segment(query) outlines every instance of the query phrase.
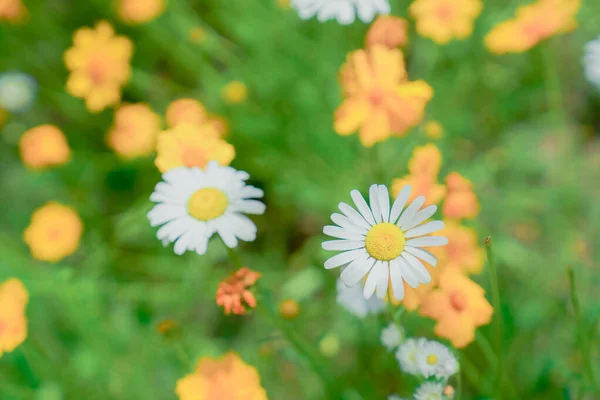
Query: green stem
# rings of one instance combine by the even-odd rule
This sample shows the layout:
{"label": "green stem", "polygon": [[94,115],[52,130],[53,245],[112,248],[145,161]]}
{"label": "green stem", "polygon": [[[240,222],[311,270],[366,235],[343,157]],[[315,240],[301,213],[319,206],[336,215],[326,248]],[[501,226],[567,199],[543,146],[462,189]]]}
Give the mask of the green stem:
{"label": "green stem", "polygon": [[489,273],[494,311],[494,321],[496,337],[496,351],[498,362],[497,368],[496,395],[497,400],[502,400],[502,385],[504,374],[504,360],[503,341],[504,331],[501,304],[496,265],[492,249],[491,237],[487,237],[485,240],[485,244],[489,267]]}
{"label": "green stem", "polygon": [[[458,370],[457,377],[457,382],[455,399],[458,400],[462,400],[462,390],[463,392],[462,383],[462,372],[463,374],[462,367]],[[462,358],[459,353],[458,360],[459,358],[459,365],[461,365]]]}
{"label": "green stem", "polygon": [[562,91],[559,74],[557,68],[557,62],[554,58],[550,41],[544,44],[541,49],[545,71],[545,84],[548,107],[553,117],[562,125],[564,125],[566,121],[565,111],[563,106],[562,95]]}

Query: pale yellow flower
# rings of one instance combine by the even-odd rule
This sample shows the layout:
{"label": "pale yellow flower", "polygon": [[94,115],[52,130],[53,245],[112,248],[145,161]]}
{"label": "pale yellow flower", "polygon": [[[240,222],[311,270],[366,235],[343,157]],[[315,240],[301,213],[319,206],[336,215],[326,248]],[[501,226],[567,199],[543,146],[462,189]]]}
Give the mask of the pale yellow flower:
{"label": "pale yellow flower", "polygon": [[472,34],[474,20],[478,17],[483,8],[481,0],[417,0],[412,3],[409,10],[417,22],[416,28],[418,33],[423,36],[430,38],[438,44],[447,44],[452,38],[460,39],[464,39],[468,37]]}
{"label": "pale yellow flower", "polygon": [[121,106],[115,113],[113,129],[107,134],[107,142],[110,147],[123,158],[128,159],[147,155],[151,154],[155,151],[157,135],[161,128],[161,124],[160,117],[151,110],[149,106],[141,104],[132,104]]}
{"label": "pale yellow flower", "polygon": [[71,153],[70,149],[64,135],[60,129],[54,125],[44,124],[33,128],[24,133],[21,137],[19,143],[21,158],[25,166],[31,169],[37,170],[64,164],[69,161]]}

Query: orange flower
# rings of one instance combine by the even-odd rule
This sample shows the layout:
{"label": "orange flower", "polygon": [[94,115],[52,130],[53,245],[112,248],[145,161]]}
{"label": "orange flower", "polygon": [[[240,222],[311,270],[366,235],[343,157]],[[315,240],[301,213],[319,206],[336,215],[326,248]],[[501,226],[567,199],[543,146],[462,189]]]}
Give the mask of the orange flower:
{"label": "orange flower", "polygon": [[484,250],[479,246],[476,231],[471,228],[463,226],[452,220],[446,220],[444,228],[439,234],[448,238],[448,245],[434,248],[430,250],[438,259],[439,265],[445,268],[454,268],[466,273],[473,274],[477,274],[482,271],[484,263]]}
{"label": "orange flower", "polygon": [[388,49],[381,45],[376,45],[364,50],[358,50],[349,54],[346,63],[341,69],[341,81],[344,91],[345,99],[335,113],[334,120],[334,130],[341,135],[349,135],[358,130],[361,143],[367,147],[384,140],[394,133],[401,136],[411,127],[419,123],[423,117],[425,106],[433,95],[433,89],[423,80],[408,82],[402,52],[397,49]]}
{"label": "orange flower", "polygon": [[83,230],[83,225],[80,218],[72,208],[54,202],[50,202],[38,209],[33,213],[30,224],[24,232],[24,240],[29,247],[33,257],[40,260],[52,262],[56,262],[73,253],[77,250]]}
{"label": "orange flower", "polygon": [[220,117],[214,116],[210,116],[203,105],[195,99],[187,98],[181,98],[170,103],[167,109],[166,114],[167,125],[170,127],[174,127],[179,124],[186,123],[198,126],[207,125],[205,124],[212,125],[222,137],[226,136],[228,132],[228,128],[227,121]]}
{"label": "orange flower", "polygon": [[474,218],[479,214],[480,208],[479,202],[473,190],[473,184],[466,178],[456,172],[451,172],[446,178],[446,180],[448,191],[442,210],[443,215],[448,218],[458,219],[467,218]]}
{"label": "orange flower", "polygon": [[481,287],[457,270],[449,267],[442,272],[439,282],[439,289],[431,291],[423,301],[420,308],[420,313],[424,316],[437,320],[434,331],[438,336],[449,339],[455,347],[460,348],[464,347],[473,341],[476,328],[490,322],[493,313],[493,309],[484,296],[485,292]]}
{"label": "orange flower", "polygon": [[126,22],[133,24],[138,24],[148,22],[162,14],[165,8],[165,0],[120,0],[118,10],[119,16]]}
{"label": "orange flower", "polygon": [[284,300],[279,306],[279,313],[284,319],[291,320],[295,319],[298,315],[300,310],[299,304],[295,301],[291,299]]}
{"label": "orange flower", "polygon": [[438,183],[437,178],[441,167],[442,155],[439,149],[432,143],[427,145],[415,148],[413,155],[409,161],[408,169],[410,173],[402,178],[394,180],[392,184],[392,193],[395,198],[401,189],[407,184],[411,185],[412,190],[409,202],[421,195],[425,196],[427,205],[440,203],[446,193],[446,187]]}
{"label": "orange flower", "polygon": [[98,112],[111,105],[118,103],[121,97],[121,88],[130,78],[131,68],[129,63],[133,50],[132,42],[124,36],[115,36],[112,26],[107,21],[100,21],[94,29],[82,28],[75,32],[73,38],[74,46],[68,49],[64,55],[65,64],[71,72],[67,82],[67,91],[73,96],[85,99],[88,110],[92,112]]}
{"label": "orange flower", "polygon": [[498,24],[488,33],[485,39],[486,45],[490,51],[497,54],[512,53],[520,53],[530,49],[543,40],[556,34],[564,33],[575,29],[577,25],[575,18],[581,4],[580,0],[540,0],[529,5],[518,7],[516,17]]}
{"label": "orange flower", "polygon": [[221,93],[222,97],[227,103],[231,104],[240,103],[246,100],[248,91],[246,86],[243,82],[239,81],[231,81],[224,86]]}
{"label": "orange flower", "polygon": [[127,105],[120,107],[115,113],[113,129],[108,133],[107,138],[108,145],[122,157],[126,159],[149,155],[155,151],[157,135],[161,127],[160,117],[156,114],[147,105],[139,103]]}
{"label": "orange flower", "polygon": [[438,44],[447,44],[452,38],[463,39],[468,37],[472,34],[473,22],[481,12],[483,7],[481,0],[417,0],[412,3],[409,10],[417,21],[416,29],[422,36],[430,38]]}
{"label": "orange flower", "polygon": [[186,376],[178,381],[175,391],[180,400],[267,400],[267,395],[260,382],[260,376],[255,368],[245,363],[237,354],[230,352],[217,359],[206,357],[201,358],[198,363],[195,372]]}
{"label": "orange flower", "polygon": [[18,20],[25,15],[27,11],[23,4],[22,4],[21,0],[0,0],[0,21],[7,20],[13,22]]}
{"label": "orange flower", "polygon": [[21,137],[19,142],[21,158],[25,166],[33,170],[37,170],[64,164],[70,159],[71,152],[67,142],[61,130],[53,125],[45,124],[33,128],[24,133]]}
{"label": "orange flower", "polygon": [[25,311],[29,296],[27,291],[21,281],[12,277],[0,285],[0,357],[5,352],[11,352],[27,338],[27,320],[25,315]]}
{"label": "orange flower", "polygon": [[232,313],[241,315],[246,313],[246,308],[243,302],[250,308],[255,308],[257,303],[256,299],[252,293],[248,290],[260,277],[260,273],[254,271],[244,267],[237,271],[229,277],[225,279],[219,284],[216,295],[216,303],[224,308],[226,314]]}
{"label": "orange flower", "polygon": [[406,45],[408,41],[408,21],[402,18],[385,15],[380,15],[373,23],[366,34],[365,45],[367,47],[373,46],[379,44],[391,49],[392,48],[401,47]]}
{"label": "orange flower", "polygon": [[235,150],[233,146],[222,139],[214,126],[207,124],[199,126],[183,123],[176,126],[159,134],[157,148],[157,156],[155,162],[156,165],[161,172],[165,172],[170,169],[182,166],[204,168],[210,160],[215,160],[224,166],[229,165],[235,156]]}

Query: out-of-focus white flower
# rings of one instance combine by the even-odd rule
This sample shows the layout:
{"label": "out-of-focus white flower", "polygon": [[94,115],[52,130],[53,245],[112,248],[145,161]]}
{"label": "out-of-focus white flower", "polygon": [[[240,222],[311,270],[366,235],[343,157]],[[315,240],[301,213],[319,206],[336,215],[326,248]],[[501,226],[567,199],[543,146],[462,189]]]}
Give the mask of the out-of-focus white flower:
{"label": "out-of-focus white flower", "polygon": [[388,396],[387,400],[407,400],[403,398],[396,394],[393,394]]}
{"label": "out-of-focus white flower", "polygon": [[363,22],[368,23],[372,21],[377,14],[388,14],[390,11],[390,6],[388,0],[292,0],[292,4],[302,19],[308,19],[316,15],[318,20],[321,22],[332,19],[336,19],[340,24],[345,25],[353,23],[356,16]]}
{"label": "out-of-focus white flower", "polygon": [[384,310],[386,306],[385,302],[375,297],[367,300],[362,294],[362,285],[356,285],[349,288],[339,279],[336,284],[337,294],[336,299],[339,304],[352,314],[363,319],[368,314],[379,314]]}
{"label": "out-of-focus white flower", "polygon": [[424,338],[410,338],[400,345],[396,353],[396,357],[399,363],[401,370],[409,374],[417,376],[422,375],[417,361],[417,357],[423,346],[428,341]]}
{"label": "out-of-focus white flower", "polygon": [[390,323],[387,327],[383,329],[380,338],[383,345],[386,349],[390,352],[396,349],[402,342],[404,338],[404,329],[393,323]]}
{"label": "out-of-focus white flower", "polygon": [[432,382],[425,382],[418,387],[414,395],[414,400],[443,400],[445,399],[443,391],[444,391],[444,385],[440,383]]}
{"label": "out-of-focus white flower", "polygon": [[600,91],[600,35],[597,38],[589,42],[585,46],[585,54],[583,60],[585,75],[589,82],[596,86]]}
{"label": "out-of-focus white flower", "polygon": [[35,79],[29,75],[21,72],[13,71],[0,74],[0,108],[4,109],[10,112],[17,113],[25,112],[32,104],[35,99],[37,92],[37,83]]}
{"label": "out-of-focus white flower", "polygon": [[421,347],[417,353],[417,363],[422,374],[426,377],[434,376],[443,379],[448,379],[458,371],[458,362],[454,356],[447,347],[436,341],[426,341]]}

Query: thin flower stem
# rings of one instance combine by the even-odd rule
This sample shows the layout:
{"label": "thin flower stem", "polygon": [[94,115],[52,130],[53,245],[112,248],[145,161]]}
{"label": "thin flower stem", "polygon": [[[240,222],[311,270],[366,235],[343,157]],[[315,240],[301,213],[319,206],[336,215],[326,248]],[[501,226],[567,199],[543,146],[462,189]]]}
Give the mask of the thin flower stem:
{"label": "thin flower stem", "polygon": [[496,397],[497,400],[501,400],[503,398],[502,393],[502,386],[504,375],[504,361],[503,340],[504,332],[502,312],[496,265],[492,249],[491,237],[487,237],[485,240],[485,245],[488,261],[490,282],[494,311],[494,319],[496,338],[496,352],[498,361],[497,366]]}
{"label": "thin flower stem", "polygon": [[574,269],[570,266],[568,266],[568,273],[570,285],[570,297],[576,320],[576,326],[577,340],[582,354],[584,373],[595,393],[599,391],[599,390],[590,356],[591,352],[588,336],[586,335],[585,322],[581,314],[581,308],[577,293],[575,274]]}
{"label": "thin flower stem", "polygon": [[[463,374],[462,367],[458,369],[457,377],[457,381],[456,394],[455,399],[458,400],[462,400],[463,393],[462,382],[462,372]],[[462,358],[460,353],[458,357],[459,361],[459,365],[461,365]]]}
{"label": "thin flower stem", "polygon": [[545,70],[545,84],[548,107],[553,116],[561,126],[565,125],[566,120],[564,106],[563,108],[562,91],[559,73],[557,69],[557,64],[551,46],[551,41],[549,41],[541,47],[542,56]]}

